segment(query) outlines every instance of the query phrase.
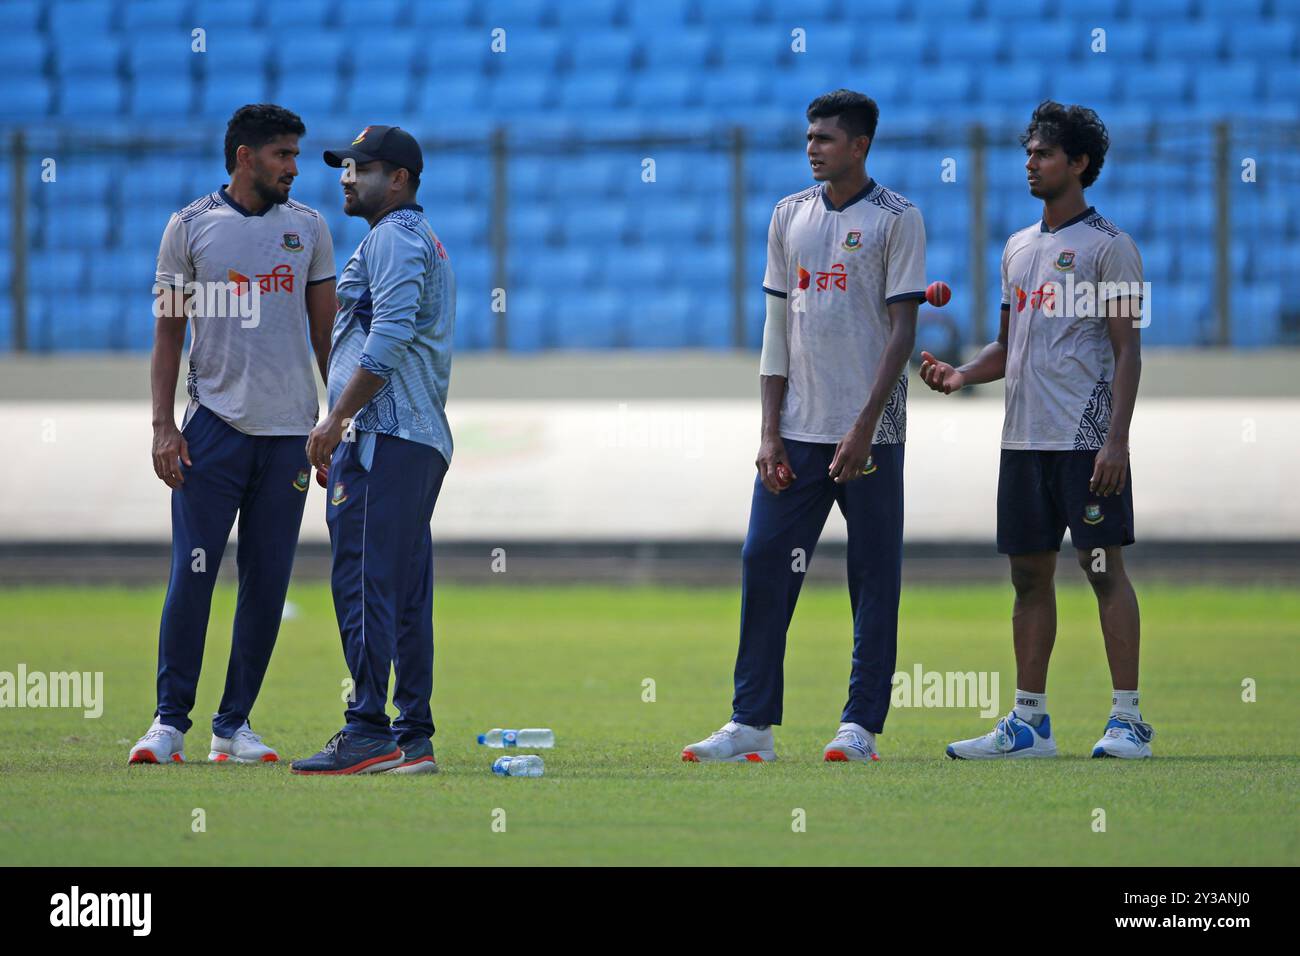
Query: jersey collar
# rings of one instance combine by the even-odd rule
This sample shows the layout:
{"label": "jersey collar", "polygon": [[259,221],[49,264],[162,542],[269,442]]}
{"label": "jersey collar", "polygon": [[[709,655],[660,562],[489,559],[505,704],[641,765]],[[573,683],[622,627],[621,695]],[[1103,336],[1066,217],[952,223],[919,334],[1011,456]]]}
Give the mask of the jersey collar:
{"label": "jersey collar", "polygon": [[1060,232],[1066,228],[1084,220],[1090,216],[1095,214],[1095,207],[1090,206],[1079,214],[1063,223],[1055,229],[1048,229],[1044,219],[1040,219],[1040,233],[1046,233],[1055,234]]}
{"label": "jersey collar", "polygon": [[826,210],[832,212],[841,212],[868,196],[876,187],[875,180],[869,177],[863,189],[838,208],[834,207],[829,197],[825,182],[821,186],[821,197]]}
{"label": "jersey collar", "polygon": [[245,217],[260,217],[265,215],[277,204],[273,203],[268,204],[266,208],[258,213],[253,213],[234,200],[228,193],[226,189],[226,185],[222,185],[218,191],[220,198],[233,209]]}

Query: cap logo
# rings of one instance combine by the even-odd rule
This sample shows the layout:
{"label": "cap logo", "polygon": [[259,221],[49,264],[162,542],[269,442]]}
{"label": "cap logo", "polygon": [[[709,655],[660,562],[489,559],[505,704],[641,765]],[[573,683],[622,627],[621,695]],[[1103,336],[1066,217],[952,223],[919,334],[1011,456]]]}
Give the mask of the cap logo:
{"label": "cap logo", "polygon": [[362,142],[373,127],[368,125],[364,128],[352,142],[354,146]]}

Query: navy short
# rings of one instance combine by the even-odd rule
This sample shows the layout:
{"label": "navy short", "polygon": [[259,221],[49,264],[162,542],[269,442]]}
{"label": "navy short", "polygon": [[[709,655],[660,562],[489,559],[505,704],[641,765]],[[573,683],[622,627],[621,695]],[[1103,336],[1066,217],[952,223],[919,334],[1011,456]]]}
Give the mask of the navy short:
{"label": "navy short", "polygon": [[1067,525],[1074,547],[1082,550],[1134,544],[1134,527],[1131,466],[1122,494],[1102,497],[1088,490],[1097,451],[1082,450],[1002,450],[998,492],[997,546],[1000,553],[1014,555],[1059,550]]}

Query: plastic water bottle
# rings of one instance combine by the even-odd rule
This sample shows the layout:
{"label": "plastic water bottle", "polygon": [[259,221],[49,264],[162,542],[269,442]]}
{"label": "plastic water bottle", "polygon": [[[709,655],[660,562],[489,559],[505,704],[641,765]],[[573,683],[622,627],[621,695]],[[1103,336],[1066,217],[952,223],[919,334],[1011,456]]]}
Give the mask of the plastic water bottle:
{"label": "plastic water bottle", "polygon": [[520,777],[542,777],[544,772],[544,764],[542,758],[536,755],[499,756],[492,764],[492,772],[498,775]]}
{"label": "plastic water bottle", "polygon": [[494,728],[485,734],[478,735],[477,739],[478,743],[495,749],[519,747],[523,748],[546,749],[554,747],[554,733],[548,728],[530,728],[518,730]]}

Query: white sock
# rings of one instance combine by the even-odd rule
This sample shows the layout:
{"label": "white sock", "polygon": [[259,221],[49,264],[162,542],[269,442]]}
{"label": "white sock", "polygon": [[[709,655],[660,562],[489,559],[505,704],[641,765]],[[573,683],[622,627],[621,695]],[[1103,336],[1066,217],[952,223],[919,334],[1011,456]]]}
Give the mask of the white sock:
{"label": "white sock", "polygon": [[1139,694],[1137,690],[1121,690],[1113,689],[1111,716],[1123,716],[1135,720],[1140,720],[1139,699]]}
{"label": "white sock", "polygon": [[1014,712],[1019,719],[1033,726],[1038,726],[1047,714],[1046,699],[1046,693],[1030,692],[1016,689]]}

